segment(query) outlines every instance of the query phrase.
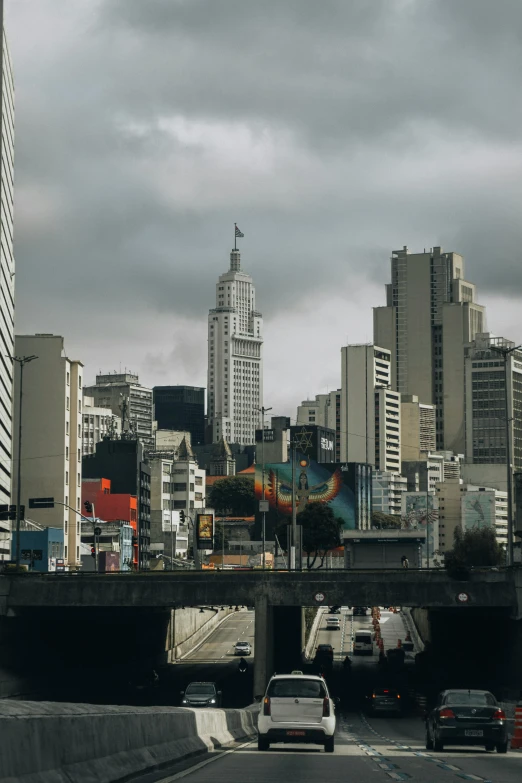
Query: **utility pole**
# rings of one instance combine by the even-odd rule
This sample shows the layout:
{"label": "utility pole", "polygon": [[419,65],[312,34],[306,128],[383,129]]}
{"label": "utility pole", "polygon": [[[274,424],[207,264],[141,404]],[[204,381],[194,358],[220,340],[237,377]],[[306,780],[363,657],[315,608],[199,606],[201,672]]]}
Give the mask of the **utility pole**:
{"label": "utility pole", "polygon": [[[265,501],[265,462],[264,455],[265,429],[264,422],[266,413],[273,409],[272,407],[266,408],[263,406],[257,410],[262,414],[261,426],[262,436],[262,447],[261,451],[262,465],[262,501]],[[262,569],[265,570],[266,566],[266,514],[264,510],[262,512]]]}
{"label": "utility pole", "polygon": [[297,515],[296,502],[296,444],[294,439],[291,443],[292,475],[292,528],[290,554],[290,570],[297,570],[296,557],[297,531],[297,523],[296,519]]}
{"label": "utility pole", "polygon": [[504,386],[505,419],[506,429],[505,433],[506,447],[507,492],[507,565],[512,566],[514,561],[513,542],[513,474],[511,437],[513,416],[510,417],[509,394],[510,383],[509,382],[509,366],[508,359],[509,355],[522,348],[522,346],[514,346],[510,348],[503,346],[491,346],[492,349],[502,355],[504,360]]}
{"label": "utility pole", "polygon": [[22,441],[22,418],[23,396],[23,374],[24,366],[31,361],[39,358],[34,355],[20,357],[12,356],[7,356],[14,362],[18,362],[20,369],[19,398],[19,416],[18,439],[17,481],[16,539],[16,547],[15,566],[17,572],[19,570],[20,562],[20,538],[21,516],[21,463]]}

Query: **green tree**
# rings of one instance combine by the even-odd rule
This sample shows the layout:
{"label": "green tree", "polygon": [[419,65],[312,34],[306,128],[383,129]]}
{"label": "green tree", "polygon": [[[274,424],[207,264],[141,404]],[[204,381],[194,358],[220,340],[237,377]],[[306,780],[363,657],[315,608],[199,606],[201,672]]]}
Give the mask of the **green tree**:
{"label": "green tree", "polygon": [[[340,534],[343,524],[342,518],[335,516],[331,507],[326,504],[315,502],[307,504],[303,511],[297,515],[297,524],[302,526],[303,548],[307,556],[307,569],[313,568],[318,558],[320,560],[318,568],[323,568],[327,552],[341,544]],[[288,520],[277,529],[277,535],[283,548],[288,549],[287,538]]]}
{"label": "green tree", "polygon": [[490,527],[474,528],[464,531],[458,526],[454,533],[454,540],[453,549],[447,552],[445,556],[445,567],[451,576],[464,576],[470,567],[491,566],[499,566],[505,564],[505,551],[502,545],[497,542],[494,529]]}
{"label": "green tree", "polygon": [[388,514],[378,511],[372,511],[372,527],[379,529],[393,529],[391,528],[400,529],[401,527],[401,517],[396,515]]}
{"label": "green tree", "polygon": [[230,516],[247,517],[253,516],[255,512],[255,499],[254,482],[249,478],[242,476],[229,476],[215,482],[210,489],[206,497],[207,506],[215,509],[221,515],[225,514]]}

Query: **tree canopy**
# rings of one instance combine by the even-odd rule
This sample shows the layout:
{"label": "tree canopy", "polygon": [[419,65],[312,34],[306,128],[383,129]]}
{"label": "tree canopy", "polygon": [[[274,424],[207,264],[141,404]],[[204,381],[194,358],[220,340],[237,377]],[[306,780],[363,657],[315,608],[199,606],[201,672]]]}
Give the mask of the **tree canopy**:
{"label": "tree canopy", "polygon": [[379,511],[372,511],[372,527],[380,529],[401,528],[401,517],[396,515],[389,514]]}
{"label": "tree canopy", "polygon": [[218,514],[226,514],[230,516],[247,517],[253,516],[255,512],[255,497],[254,482],[250,479],[244,476],[229,476],[215,482],[209,489],[207,494],[206,503],[209,508],[214,508]]}
{"label": "tree canopy", "polygon": [[[335,516],[331,507],[326,504],[315,502],[307,504],[303,511],[297,515],[297,524],[302,526],[303,548],[307,555],[307,569],[313,568],[318,558],[320,560],[318,568],[323,567],[327,552],[341,544],[340,534],[343,524],[342,518]],[[277,533],[281,545],[286,549],[288,548],[287,537],[288,520],[278,528]]]}
{"label": "tree canopy", "polygon": [[454,535],[454,542],[453,549],[447,552],[445,556],[445,567],[452,574],[464,573],[469,567],[492,566],[497,566],[505,564],[505,550],[496,540],[495,531],[492,527],[474,528],[464,531],[460,527],[456,527]]}

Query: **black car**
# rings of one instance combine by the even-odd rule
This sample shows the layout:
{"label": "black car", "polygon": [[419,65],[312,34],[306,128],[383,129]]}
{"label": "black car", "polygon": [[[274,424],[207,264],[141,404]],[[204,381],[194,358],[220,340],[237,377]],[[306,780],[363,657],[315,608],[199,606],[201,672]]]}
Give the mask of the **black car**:
{"label": "black car", "polygon": [[401,695],[396,689],[383,687],[384,688],[375,688],[367,695],[367,708],[370,713],[374,715],[381,713],[400,715],[402,714],[401,699]]}
{"label": "black car", "polygon": [[426,721],[426,748],[441,752],[446,745],[482,745],[490,752],[496,749],[498,753],[507,753],[508,740],[506,716],[491,692],[480,690],[447,690],[439,694],[436,706],[429,714]]}
{"label": "black car", "polygon": [[331,669],[333,665],[334,650],[331,644],[319,644],[316,649],[316,651],[314,659],[314,663],[317,667]]}
{"label": "black car", "polygon": [[220,707],[222,692],[218,690],[215,683],[211,682],[191,682],[185,690],[181,692],[181,705],[187,707]]}
{"label": "black car", "polygon": [[329,608],[329,614],[340,614],[341,610],[341,607],[339,606],[332,606],[330,607]]}
{"label": "black car", "polygon": [[367,607],[353,607],[353,616],[366,616],[367,614]]}

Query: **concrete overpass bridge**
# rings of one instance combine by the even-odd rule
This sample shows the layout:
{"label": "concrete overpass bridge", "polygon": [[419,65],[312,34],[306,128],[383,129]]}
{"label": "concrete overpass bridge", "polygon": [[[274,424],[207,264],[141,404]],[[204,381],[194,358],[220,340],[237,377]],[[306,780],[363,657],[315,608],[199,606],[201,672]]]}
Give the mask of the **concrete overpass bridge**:
{"label": "concrete overpass bridge", "polygon": [[[299,658],[303,640],[302,607],[329,605],[382,605],[420,607],[425,613],[428,635],[430,622],[440,640],[448,633],[456,649],[474,633],[474,629],[486,616],[497,641],[505,636],[510,660],[516,661],[522,650],[522,568],[508,569],[475,569],[467,581],[455,581],[443,570],[356,570],[296,572],[246,571],[192,571],[116,574],[29,574],[0,576],[0,665],[2,653],[2,636],[11,656],[21,662],[30,645],[46,660],[105,660],[112,665],[133,657],[150,659],[164,654],[170,609],[185,606],[236,604],[255,606],[256,611],[255,693],[261,693],[272,671],[294,665]],[[503,658],[499,666],[512,666]]]}

